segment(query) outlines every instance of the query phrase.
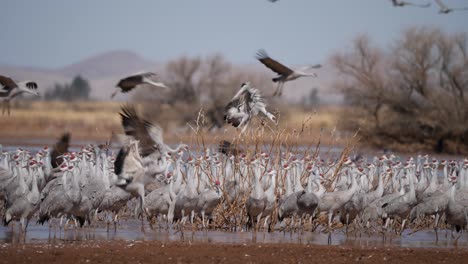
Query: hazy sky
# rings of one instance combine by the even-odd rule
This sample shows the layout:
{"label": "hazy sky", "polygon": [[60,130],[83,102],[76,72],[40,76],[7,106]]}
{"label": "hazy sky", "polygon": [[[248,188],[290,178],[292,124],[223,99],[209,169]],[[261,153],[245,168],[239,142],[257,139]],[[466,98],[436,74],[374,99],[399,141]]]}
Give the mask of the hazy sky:
{"label": "hazy sky", "polygon": [[[274,57],[290,64],[319,63],[334,51],[349,46],[350,41],[359,33],[368,33],[377,43],[388,44],[405,28],[412,25],[434,25],[448,31],[468,31],[468,12],[457,12],[447,15],[439,15],[435,4],[426,9],[410,7],[394,8],[388,0],[280,0],[274,4],[264,0],[83,0],[1,0],[0,30],[3,34],[0,43],[0,64],[54,68],[63,66],[106,51],[121,49],[133,51],[148,59],[161,62],[183,55],[203,55],[215,52],[221,52],[234,63],[254,63],[253,57],[257,49],[264,48]],[[468,0],[444,0],[449,6],[468,6]],[[410,0],[417,3],[434,2],[431,0]]]}

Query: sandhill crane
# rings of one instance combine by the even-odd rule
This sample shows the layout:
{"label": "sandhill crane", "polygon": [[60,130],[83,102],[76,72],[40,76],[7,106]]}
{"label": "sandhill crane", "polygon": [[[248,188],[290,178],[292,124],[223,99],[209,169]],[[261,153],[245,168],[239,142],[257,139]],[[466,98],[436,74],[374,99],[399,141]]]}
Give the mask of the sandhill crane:
{"label": "sandhill crane", "polygon": [[111,220],[114,225],[114,232],[117,228],[119,212],[127,205],[127,203],[131,198],[130,192],[127,192],[121,188],[116,186],[113,186],[105,191],[104,197],[99,206],[100,210],[109,212],[113,214],[112,220],[108,215],[107,224],[107,233],[109,230],[109,226]]}
{"label": "sandhill crane", "polygon": [[65,132],[53,147],[51,154],[51,160],[50,160],[52,168],[55,168],[59,166],[63,161],[63,157],[60,157],[64,154],[67,153],[70,145],[70,139],[71,135],[67,132],[66,134]]}
{"label": "sandhill crane", "polygon": [[6,224],[13,220],[20,220],[20,225],[21,231],[25,232],[28,226],[30,220],[32,216],[36,210],[40,200],[40,196],[37,184],[37,170],[38,166],[37,161],[33,160],[28,163],[29,172],[27,176],[32,178],[32,186],[30,190],[25,183],[23,178],[24,176],[21,172],[16,176],[19,184],[18,188],[15,190],[11,190],[6,195],[4,222]]}
{"label": "sandhill crane", "polygon": [[10,101],[15,97],[23,93],[27,93],[32,94],[36,96],[40,96],[37,91],[38,86],[36,82],[32,81],[25,81],[17,82],[10,78],[5,76],[0,75],[0,97],[4,98],[2,113],[4,114],[6,112],[10,115]]}
{"label": "sandhill crane", "polygon": [[322,195],[319,201],[318,206],[319,210],[328,213],[328,233],[329,231],[328,242],[330,245],[331,241],[331,229],[333,217],[335,212],[340,209],[343,205],[347,203],[358,189],[358,186],[356,178],[358,173],[356,168],[354,164],[349,160],[345,160],[344,165],[353,167],[352,168],[350,177],[352,181],[351,185],[348,190],[341,191],[329,192]]}
{"label": "sandhill crane", "polygon": [[440,217],[446,210],[449,200],[451,190],[450,188],[444,192],[437,192],[429,196],[424,199],[414,207],[411,209],[409,217],[410,222],[413,222],[415,219],[426,216],[435,215],[434,226],[434,230],[436,234],[436,241],[438,241],[438,225]]}
{"label": "sandhill crane", "polygon": [[[162,129],[158,126],[147,121],[139,117],[132,106],[122,107],[121,117],[122,123],[125,133],[128,137],[136,139],[127,149],[121,149],[118,154],[114,165],[115,173],[120,179],[117,184],[123,187],[134,195],[139,197],[141,202],[140,209],[144,210],[144,189],[147,184],[154,181],[157,176],[165,172],[168,166],[167,159],[167,154],[177,152],[183,148],[187,148],[186,144],[180,144],[177,148],[173,149],[168,146],[163,142],[162,135]],[[133,151],[130,156],[128,150]],[[138,179],[134,178],[136,175]]]}
{"label": "sandhill crane", "polygon": [[454,11],[460,10],[460,11],[464,10],[468,10],[468,7],[452,8],[447,7],[442,1],[443,0],[435,0],[436,3],[439,7],[439,13],[442,14],[446,14],[450,13]]}
{"label": "sandhill crane", "polygon": [[224,119],[229,125],[229,123],[236,127],[243,127],[241,133],[245,132],[252,118],[260,113],[262,113],[268,118],[275,123],[277,122],[276,117],[271,113],[266,110],[266,105],[263,98],[260,93],[257,89],[251,87],[249,82],[242,84],[240,90],[236,94],[226,106],[225,108]]}
{"label": "sandhill crane", "polygon": [[430,7],[431,4],[430,3],[422,4],[417,4],[410,2],[398,0],[391,0],[392,3],[394,7],[414,6],[417,7],[425,8]]}
{"label": "sandhill crane", "polygon": [[184,144],[179,144],[176,148],[172,148],[163,142],[163,133],[162,128],[140,117],[136,112],[135,108],[131,106],[123,106],[120,114],[121,118],[121,121],[125,134],[139,141],[139,149],[142,159],[143,165],[148,167],[152,163],[159,162],[166,153],[176,153],[183,149],[187,150],[188,146]]}
{"label": "sandhill crane", "polygon": [[137,140],[132,140],[129,144],[120,149],[114,165],[115,173],[118,177],[118,182],[117,180],[116,185],[120,187],[134,196],[139,198],[140,203],[139,205],[140,213],[143,213],[145,204],[144,200],[145,194],[145,170],[142,164],[141,158],[138,147],[139,143]]}
{"label": "sandhill crane", "polygon": [[120,90],[122,93],[126,93],[134,89],[139,86],[146,84],[150,85],[150,86],[163,88],[167,90],[171,89],[163,83],[154,81],[156,74],[151,72],[145,72],[143,73],[138,73],[124,78],[120,80],[116,86],[116,90],[112,93],[111,98],[115,97],[115,96]]}
{"label": "sandhill crane", "polygon": [[[73,207],[82,198],[78,197],[75,202],[71,199],[70,192],[75,192],[75,195],[79,195],[79,186],[76,179],[72,179],[72,171],[73,167],[69,167],[66,160],[57,168],[60,174],[55,176],[55,178],[48,182],[41,192],[38,218],[37,223],[43,224],[47,221],[49,221],[49,227],[53,225],[49,219],[64,216],[71,211]],[[68,159],[68,154],[63,157]],[[62,227],[60,222],[60,228]]]}
{"label": "sandhill crane", "polygon": [[252,227],[255,232],[257,229],[257,225],[262,217],[263,212],[266,206],[266,199],[265,192],[260,182],[261,173],[259,166],[259,161],[256,159],[252,159],[250,163],[253,174],[253,184],[251,192],[246,202],[246,209],[248,218],[248,226]]}
{"label": "sandhill crane", "polygon": [[180,191],[176,198],[174,213],[174,217],[180,221],[183,227],[190,213],[190,221],[193,225],[193,220],[198,201],[199,195],[196,188],[195,183],[197,177],[199,165],[194,163],[197,162],[193,159],[189,159],[186,165],[186,184],[184,189]]}
{"label": "sandhill crane", "polygon": [[[388,169],[385,173],[378,173],[378,183],[377,188],[373,191],[367,192],[363,192],[355,193],[349,202],[345,204],[342,209],[341,221],[346,225],[346,230],[348,230],[349,223],[355,219],[358,214],[362,213],[365,208],[372,202],[382,197],[384,190],[384,186],[383,182],[384,174],[390,174],[392,169]],[[371,164],[371,169],[374,169]]]}
{"label": "sandhill crane", "polygon": [[[453,185],[450,191],[449,201],[446,210],[446,221],[458,230],[463,229],[468,225],[468,191],[466,188],[466,182],[468,179],[468,165],[466,162],[463,168],[463,174],[461,171],[459,177],[452,176],[451,179]],[[460,186],[457,188],[456,184],[458,180],[460,182]]]}
{"label": "sandhill crane", "polygon": [[412,208],[417,202],[416,197],[414,185],[414,169],[412,165],[408,164],[405,168],[407,172],[407,177],[409,177],[409,191],[406,193],[387,202],[382,205],[383,213],[383,217],[386,221],[384,228],[386,228],[390,222],[391,218],[397,216],[402,219],[402,224],[400,234],[403,232],[406,221]]}
{"label": "sandhill crane", "polygon": [[276,170],[272,169],[266,174],[271,177],[269,186],[265,192],[266,204],[263,212],[262,215],[265,216],[264,225],[264,230],[266,229],[268,225],[268,230],[270,233],[270,226],[267,224],[271,217],[276,204],[276,197],[275,193],[276,189],[276,174],[277,174]]}
{"label": "sandhill crane", "polygon": [[279,75],[271,80],[274,82],[278,82],[277,88],[273,94],[273,96],[281,96],[283,88],[285,82],[290,81],[297,79],[301,77],[317,77],[317,73],[306,73],[307,70],[312,69],[317,69],[323,66],[319,64],[308,66],[303,67],[297,70],[291,69],[277,61],[273,59],[267,54],[265,50],[261,49],[257,53],[256,58],[269,69],[278,74]]}
{"label": "sandhill crane", "polygon": [[108,174],[108,165],[107,156],[105,150],[106,149],[94,148],[95,156],[95,163],[94,170],[87,168],[83,165],[80,171],[83,184],[81,187],[81,200],[78,206],[74,210],[73,215],[79,219],[82,226],[86,219],[90,225],[91,223],[91,216],[100,205],[104,197],[106,190],[109,189],[110,185]]}
{"label": "sandhill crane", "polygon": [[174,180],[171,173],[168,173],[167,176],[162,176],[166,179],[159,179],[164,185],[159,188],[154,190],[145,197],[147,204],[148,216],[148,220],[151,224],[153,216],[154,217],[162,216],[167,219],[167,223],[172,222],[171,216],[169,214],[174,212],[170,212],[170,208],[172,207],[175,202],[175,196],[172,189]]}
{"label": "sandhill crane", "polygon": [[[220,184],[220,180],[215,180],[213,188],[208,188],[201,192],[197,204],[197,211],[199,211],[202,217],[202,224],[203,228],[206,228],[209,222],[212,218],[213,212],[217,205],[220,203],[222,194],[221,193]],[[205,218],[207,218],[206,225],[205,222]]]}

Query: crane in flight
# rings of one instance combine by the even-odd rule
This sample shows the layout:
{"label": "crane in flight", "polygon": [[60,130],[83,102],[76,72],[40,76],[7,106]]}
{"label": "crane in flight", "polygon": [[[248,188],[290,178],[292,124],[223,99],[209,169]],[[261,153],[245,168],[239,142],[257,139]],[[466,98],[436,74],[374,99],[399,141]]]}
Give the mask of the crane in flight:
{"label": "crane in flight", "polygon": [[310,69],[317,69],[323,66],[320,64],[305,66],[301,68],[296,70],[290,69],[290,68],[275,60],[270,57],[265,50],[261,49],[256,53],[256,58],[269,69],[278,74],[279,75],[271,80],[274,82],[278,82],[278,86],[273,95],[274,96],[279,95],[277,96],[282,96],[282,90],[285,82],[290,81],[297,79],[301,77],[317,77],[317,73],[310,73],[304,72]]}
{"label": "crane in flight", "polygon": [[266,110],[266,105],[262,97],[257,89],[251,87],[249,82],[241,84],[241,88],[228,104],[227,104],[225,108],[224,119],[228,124],[231,124],[235,127],[243,127],[241,133],[245,132],[252,118],[260,113],[262,113],[268,118],[275,123],[277,123],[276,117],[271,113]]}
{"label": "crane in flight", "polygon": [[32,81],[24,81],[18,82],[8,77],[0,75],[0,97],[5,98],[3,104],[2,115],[6,112],[10,115],[10,101],[17,96],[21,94],[26,93],[32,94],[36,96],[40,96],[37,91],[38,86],[36,82]]}
{"label": "crane in flight", "polygon": [[391,0],[392,3],[394,7],[414,6],[417,7],[426,8],[430,7],[431,4],[430,3],[422,4],[416,4],[411,2],[399,0]]}
{"label": "crane in flight", "polygon": [[158,87],[163,88],[167,90],[171,89],[163,83],[161,82],[156,82],[154,79],[156,75],[155,73],[149,72],[145,72],[143,73],[138,73],[124,78],[119,81],[116,86],[116,90],[112,93],[111,98],[114,98],[116,94],[120,91],[123,93],[126,93],[142,85],[146,84],[154,87]]}
{"label": "crane in flight", "polygon": [[442,14],[446,14],[450,13],[454,11],[461,10],[459,11],[468,10],[468,7],[450,8],[445,5],[442,1],[443,0],[435,0],[436,3],[439,7],[439,13]]}

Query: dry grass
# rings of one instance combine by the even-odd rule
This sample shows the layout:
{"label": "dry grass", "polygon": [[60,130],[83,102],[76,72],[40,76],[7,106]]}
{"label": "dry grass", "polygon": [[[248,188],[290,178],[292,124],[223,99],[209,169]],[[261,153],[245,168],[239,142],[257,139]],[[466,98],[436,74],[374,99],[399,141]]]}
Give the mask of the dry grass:
{"label": "dry grass", "polygon": [[[3,144],[20,144],[28,139],[47,139],[54,140],[67,131],[72,132],[72,140],[107,141],[113,132],[118,133],[122,132],[119,115],[120,107],[125,103],[121,102],[33,102],[18,101],[13,105],[11,116],[4,115],[0,117],[0,137]],[[342,111],[339,107],[321,107],[314,110],[307,111],[299,108],[289,108],[284,114],[280,112],[280,126],[267,128],[273,125],[269,122],[265,122],[265,129],[269,129],[281,131],[283,136],[301,135],[300,140],[301,144],[317,143],[320,136],[328,144],[343,144],[340,134],[336,132],[338,114]],[[189,126],[195,126],[197,113],[193,113],[193,121],[181,126],[174,122],[161,124],[165,129],[165,140],[170,143],[183,142],[190,144],[196,144],[200,143],[211,144],[216,143],[223,139],[233,139],[237,133],[234,128],[227,126],[214,133],[209,133],[204,129],[199,129],[198,133],[204,133],[204,142],[200,142],[200,138]],[[259,127],[262,120],[257,118],[252,124],[252,128]],[[271,142],[275,137],[270,136],[264,139],[265,143]],[[162,113],[166,112],[170,114],[170,108],[163,108]],[[143,105],[136,104],[139,111],[143,110]],[[150,115],[146,117],[151,119]]]}

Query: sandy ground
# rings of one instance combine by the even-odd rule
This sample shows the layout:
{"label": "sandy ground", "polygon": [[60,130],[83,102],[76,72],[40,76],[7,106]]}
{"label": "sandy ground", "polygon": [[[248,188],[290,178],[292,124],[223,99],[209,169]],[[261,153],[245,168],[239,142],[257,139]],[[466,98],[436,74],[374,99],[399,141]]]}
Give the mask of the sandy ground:
{"label": "sandy ground", "polygon": [[389,248],[361,248],[338,246],[301,245],[293,244],[221,244],[170,242],[171,243],[133,241],[91,242],[76,242],[68,244],[28,244],[24,245],[14,244],[0,244],[0,263],[140,263],[356,263],[468,263],[468,249],[413,249],[393,247]]}

